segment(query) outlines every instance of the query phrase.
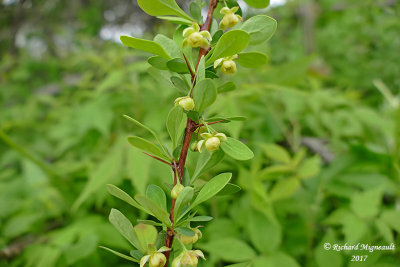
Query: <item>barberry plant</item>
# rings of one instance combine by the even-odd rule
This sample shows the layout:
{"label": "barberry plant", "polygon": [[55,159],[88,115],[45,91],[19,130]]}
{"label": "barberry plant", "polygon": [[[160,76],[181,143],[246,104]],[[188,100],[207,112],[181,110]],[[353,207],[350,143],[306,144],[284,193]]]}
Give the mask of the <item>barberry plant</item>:
{"label": "barberry plant", "polygon": [[[148,14],[178,25],[172,39],[159,33],[152,41],[121,35],[121,42],[126,46],[154,54],[148,60],[152,71],[164,72],[181,94],[172,104],[166,122],[166,128],[171,139],[171,143],[165,143],[155,132],[132,117],[124,116],[130,121],[149,132],[155,138],[153,142],[137,136],[128,137],[129,143],[149,156],[171,167],[171,182],[168,195],[161,187],[153,184],[149,185],[145,195],[137,195],[133,198],[127,193],[113,185],[108,185],[109,193],[151,216],[154,220],[139,220],[135,227],[118,209],[112,209],[108,219],[134,248],[128,256],[108,248],[103,248],[125,259],[138,263],[142,266],[159,267],[171,265],[175,267],[184,266],[197,266],[200,257],[205,259],[203,252],[192,248],[202,236],[201,229],[190,225],[212,220],[211,216],[196,216],[196,207],[221,192],[237,192],[238,186],[229,183],[232,173],[222,173],[211,179],[200,188],[195,190],[194,183],[199,176],[219,163],[225,155],[237,160],[250,160],[255,154],[242,142],[214,129],[219,124],[245,119],[239,116],[223,117],[209,116],[206,109],[216,101],[218,95],[237,87],[230,81],[224,83],[229,75],[236,73],[238,64],[244,67],[258,68],[267,62],[267,57],[263,52],[253,51],[254,45],[258,45],[268,40],[276,30],[276,20],[264,15],[257,15],[243,21],[240,8],[236,1],[209,0],[207,14],[204,20],[201,12],[208,4],[201,0],[193,1],[190,5],[190,15],[184,12],[174,0],[138,0],[139,6]],[[187,156],[198,152],[196,169],[190,174],[185,167]],[[260,9],[268,6],[269,0],[246,0],[247,4]]]}

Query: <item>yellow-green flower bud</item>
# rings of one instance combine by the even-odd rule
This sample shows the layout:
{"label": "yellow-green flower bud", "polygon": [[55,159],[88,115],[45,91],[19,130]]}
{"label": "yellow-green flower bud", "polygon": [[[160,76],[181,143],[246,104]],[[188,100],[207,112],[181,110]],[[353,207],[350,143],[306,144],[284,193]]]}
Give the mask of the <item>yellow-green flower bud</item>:
{"label": "yellow-green flower bud", "polygon": [[220,11],[221,14],[224,14],[224,16],[220,23],[220,28],[223,30],[234,27],[239,21],[240,20],[242,19],[240,15],[236,15],[235,12],[240,8],[237,6],[230,9],[227,7],[223,7]]}
{"label": "yellow-green flower bud", "polygon": [[195,229],[191,229],[195,232],[194,236],[189,236],[180,234],[179,237],[179,238],[183,244],[187,245],[189,244],[193,244],[197,242],[202,236],[202,234],[200,230],[196,228],[193,228]]}
{"label": "yellow-green flower bud", "polygon": [[175,106],[178,105],[180,105],[184,110],[189,111],[194,109],[195,108],[195,104],[193,98],[189,97],[180,97],[175,100]]}
{"label": "yellow-green flower bud", "polygon": [[197,23],[193,23],[191,27],[186,28],[183,32],[183,36],[186,38],[183,41],[183,46],[184,48],[187,44],[194,48],[199,47],[203,48],[204,49],[208,49],[209,47],[209,43],[212,39],[212,38],[209,32],[204,30],[200,32],[200,27]]}
{"label": "yellow-green flower bud", "polygon": [[185,187],[181,184],[177,183],[173,188],[171,191],[171,196],[173,199],[177,199],[180,193],[184,188]]}
{"label": "yellow-green flower bud", "polygon": [[193,266],[197,266],[198,264],[198,259],[196,255],[191,253],[187,253],[185,254],[184,254],[181,260],[181,264],[184,266],[189,266],[187,265]]}
{"label": "yellow-green flower bud", "polygon": [[205,143],[205,145],[206,149],[210,152],[214,151],[218,149],[220,145],[220,139],[217,137],[212,137],[208,139],[207,139]]}
{"label": "yellow-green flower bud", "polygon": [[174,259],[172,263],[172,267],[191,266],[192,266],[196,267],[198,263],[198,257],[203,257],[201,258],[205,259],[203,252],[199,250],[191,250],[187,251],[183,251],[179,256]]}
{"label": "yellow-green flower bud", "polygon": [[166,261],[166,257],[163,253],[157,252],[153,254],[152,254],[149,259],[149,267],[163,267],[165,265]]}
{"label": "yellow-green flower bud", "polygon": [[222,72],[226,74],[234,74],[236,71],[236,63],[232,60],[225,60],[227,61],[223,61],[221,68]]}

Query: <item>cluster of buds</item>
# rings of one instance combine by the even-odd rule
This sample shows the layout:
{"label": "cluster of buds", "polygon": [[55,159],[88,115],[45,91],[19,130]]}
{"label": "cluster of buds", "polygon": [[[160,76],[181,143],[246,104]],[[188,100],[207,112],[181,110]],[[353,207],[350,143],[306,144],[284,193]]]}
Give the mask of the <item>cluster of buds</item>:
{"label": "cluster of buds", "polygon": [[212,152],[218,149],[221,143],[227,140],[227,138],[225,134],[216,132],[212,133],[204,133],[200,134],[203,139],[203,140],[198,141],[195,147],[195,150],[197,150],[201,153],[205,147],[207,151]]}
{"label": "cluster of buds", "polygon": [[236,64],[233,60],[238,58],[238,56],[236,53],[235,55],[223,58],[217,59],[214,63],[214,67],[215,69],[221,66],[221,69],[223,73],[228,74],[234,74],[236,71]]}
{"label": "cluster of buds", "polygon": [[178,235],[179,240],[184,244],[187,245],[196,243],[198,240],[202,238],[202,234],[200,230],[197,228],[193,228],[190,230],[193,230],[195,234],[193,236],[189,236],[181,234]]}
{"label": "cluster of buds", "polygon": [[196,267],[198,263],[198,257],[205,259],[203,252],[199,250],[184,250],[178,257],[174,259],[172,263],[172,267],[179,267],[194,266]]}
{"label": "cluster of buds", "polygon": [[148,261],[149,263],[149,267],[163,267],[166,263],[167,260],[165,254],[164,256],[163,252],[170,251],[171,249],[167,247],[164,246],[159,249],[160,250],[155,251],[155,247],[154,249],[148,249],[150,250],[150,254],[143,256],[140,261],[140,267],[144,267]]}
{"label": "cluster of buds", "polygon": [[210,45],[210,40],[211,42],[212,38],[209,32],[204,30],[200,32],[200,27],[197,23],[193,23],[191,27],[186,28],[183,32],[183,37],[186,37],[183,41],[183,46],[184,48],[187,44],[188,45],[194,48],[200,47],[204,49],[208,49]]}
{"label": "cluster of buds", "polygon": [[174,102],[176,107],[177,105],[181,106],[184,110],[188,111],[193,110],[195,108],[195,104],[193,98],[189,97],[190,96],[187,96],[183,97],[176,98]]}
{"label": "cluster of buds", "polygon": [[220,11],[221,14],[224,14],[224,16],[220,23],[220,28],[223,30],[234,27],[239,21],[239,20],[243,20],[241,16],[236,14],[234,14],[238,11],[239,7],[238,6],[232,7],[234,8],[223,7]]}
{"label": "cluster of buds", "polygon": [[171,198],[173,199],[177,199],[180,193],[184,188],[184,186],[178,182],[173,188],[171,191]]}

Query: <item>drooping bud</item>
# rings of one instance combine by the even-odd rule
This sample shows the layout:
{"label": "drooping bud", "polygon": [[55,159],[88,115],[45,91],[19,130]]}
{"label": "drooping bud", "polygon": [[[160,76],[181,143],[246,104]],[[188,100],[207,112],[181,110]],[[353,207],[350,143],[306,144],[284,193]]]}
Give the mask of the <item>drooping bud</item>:
{"label": "drooping bud", "polygon": [[195,105],[193,98],[187,96],[185,97],[181,97],[177,98],[174,102],[175,102],[175,106],[180,105],[184,110],[189,111],[194,109]]}
{"label": "drooping bud", "polygon": [[219,148],[220,144],[220,140],[216,137],[212,137],[208,139],[207,139],[205,143],[205,146],[207,150],[211,152],[217,150]]}
{"label": "drooping bud", "polygon": [[223,58],[217,59],[214,63],[214,67],[215,69],[219,67],[220,66],[223,73],[228,74],[234,74],[236,71],[236,64],[233,60],[239,57],[235,54],[235,55]]}
{"label": "drooping bud", "polygon": [[242,20],[241,16],[234,13],[240,8],[237,6],[230,9],[227,7],[223,7],[220,11],[221,14],[224,14],[224,16],[220,23],[220,28],[223,30],[234,27],[239,21],[240,20]]}
{"label": "drooping bud", "polygon": [[172,263],[172,267],[179,267],[184,266],[184,267],[188,266],[192,266],[196,267],[198,263],[198,257],[203,257],[201,258],[205,259],[204,254],[199,250],[190,250],[188,251],[183,251],[178,257],[174,259]]}
{"label": "drooping bud", "polygon": [[236,63],[232,60],[227,60],[222,63],[221,69],[223,73],[228,74],[234,74],[236,71]]}
{"label": "drooping bud", "polygon": [[194,228],[190,230],[193,230],[195,234],[192,236],[185,235],[181,234],[180,233],[179,238],[183,244],[187,245],[189,244],[193,244],[197,242],[202,236],[202,234],[200,230],[196,228]]}
{"label": "drooping bud", "polygon": [[221,142],[223,142],[227,140],[227,138],[225,134],[221,133],[213,132],[215,133],[204,133],[200,134],[201,136],[204,140],[201,140],[197,142],[197,149],[200,153],[204,150],[202,149],[205,148],[210,152],[217,150],[219,147]]}
{"label": "drooping bud", "polygon": [[184,186],[182,184],[178,183],[173,187],[173,189],[171,191],[171,195],[172,199],[177,199],[180,193],[184,188]]}
{"label": "drooping bud", "polygon": [[193,48],[200,47],[204,49],[208,49],[209,48],[209,44],[212,39],[211,34],[207,31],[200,31],[200,27],[197,23],[193,23],[191,27],[186,28],[183,32],[183,36],[186,38],[183,41],[183,46],[184,48],[187,44]]}
{"label": "drooping bud", "polygon": [[166,261],[166,257],[163,253],[157,252],[153,254],[152,254],[149,259],[149,267],[163,267],[165,265]]}

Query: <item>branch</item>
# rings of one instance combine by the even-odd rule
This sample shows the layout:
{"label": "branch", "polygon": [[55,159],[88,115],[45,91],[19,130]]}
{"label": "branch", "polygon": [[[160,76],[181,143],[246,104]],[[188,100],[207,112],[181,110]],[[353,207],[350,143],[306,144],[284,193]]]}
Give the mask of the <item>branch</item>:
{"label": "branch", "polygon": [[145,152],[141,152],[155,159],[168,165],[171,166],[171,163],[168,162],[162,159],[152,155]]}
{"label": "branch", "polygon": [[[182,182],[186,160],[190,144],[191,139],[194,132],[197,128],[198,124],[190,118],[188,117],[182,147],[179,159],[177,163],[174,161],[172,168],[174,172],[174,187],[177,182],[177,177],[182,184]],[[175,201],[173,198],[171,205],[170,216],[172,227],[167,229],[166,237],[164,245],[171,249],[174,237],[174,232],[173,228],[174,224],[174,219],[173,215],[175,206]],[[213,13],[217,5],[219,0],[210,0],[208,12],[207,17],[205,23],[201,26],[201,30],[209,30],[211,24]],[[200,48],[198,60],[196,66],[196,73],[198,66],[201,57],[207,54],[209,50]],[[167,259],[166,263],[164,267],[168,267],[170,253],[169,251],[164,253]],[[196,81],[193,80],[193,76],[191,71],[193,86],[194,87]],[[187,61],[186,57],[184,56],[186,63],[188,66],[189,70],[191,70]]]}

